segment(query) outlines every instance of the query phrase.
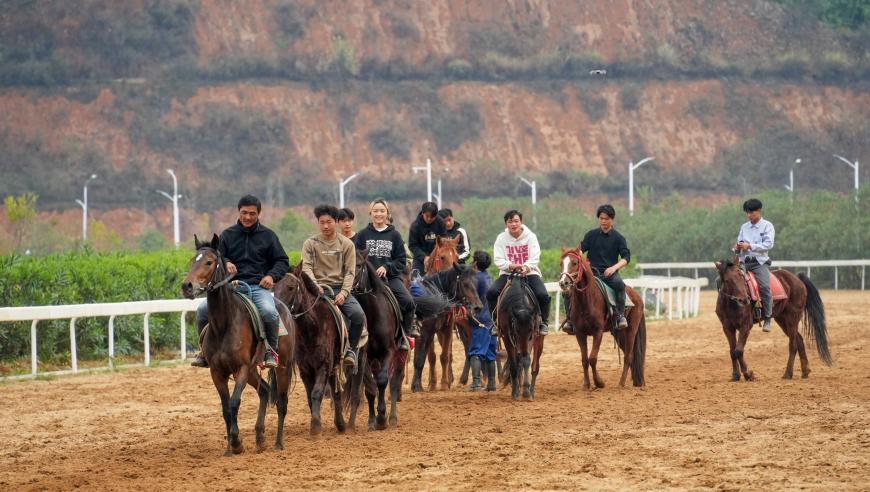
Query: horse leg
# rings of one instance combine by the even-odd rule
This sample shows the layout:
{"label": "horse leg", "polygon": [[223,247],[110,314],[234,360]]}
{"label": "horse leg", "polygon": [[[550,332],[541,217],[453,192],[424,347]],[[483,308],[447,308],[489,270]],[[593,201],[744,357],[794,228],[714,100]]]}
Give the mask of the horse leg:
{"label": "horse leg", "polygon": [[535,386],[540,367],[540,360],[543,350],[543,337],[537,337],[534,343],[534,348],[531,371],[532,373],[531,386],[530,391],[532,401],[535,396]]}
{"label": "horse leg", "polygon": [[598,331],[593,337],[593,344],[591,353],[589,359],[589,363],[592,371],[593,381],[596,388],[602,388],[606,385],[601,378],[597,370],[597,358],[604,331]]}
{"label": "horse leg", "polygon": [[[322,400],[327,379],[326,373],[327,369],[321,367],[317,372],[313,383],[310,396],[311,406],[310,437],[318,437],[322,432],[321,409]],[[333,402],[334,406],[340,407],[340,400],[337,402]]]}
{"label": "horse leg", "polygon": [[389,376],[389,361],[382,363],[379,371],[376,377],[376,381],[378,394],[378,401],[376,425],[376,430],[383,430],[387,428],[387,421],[385,397],[386,393]]}
{"label": "horse leg", "polygon": [[436,370],[435,363],[436,365],[435,344],[435,336],[433,333],[433,337],[428,348],[427,353],[427,361],[429,365],[429,374],[428,391],[436,391]]}
{"label": "horse leg", "polygon": [[588,341],[586,336],[578,332],[577,336],[578,340],[581,350],[581,356],[583,371],[583,389],[589,390],[591,387],[589,375]]}
{"label": "horse leg", "polygon": [[269,391],[268,386],[261,384],[257,387],[257,391],[259,398],[259,403],[257,417],[255,425],[255,440],[257,453],[262,453],[265,449],[265,438],[264,434],[265,428],[265,418],[266,410],[269,398]]}
{"label": "horse leg", "polygon": [[626,379],[634,357],[634,349],[637,331],[637,327],[631,322],[628,329],[623,330],[622,336],[624,337],[623,352],[623,368],[619,383],[620,387],[624,388]]}
{"label": "horse leg", "polygon": [[328,379],[331,391],[332,391],[332,397],[334,413],[334,424],[339,434],[343,434],[346,430],[346,424],[344,418],[343,411],[342,388],[338,382],[337,377],[333,374]]}
{"label": "horse leg", "polygon": [[440,362],[442,370],[441,385],[441,390],[449,390],[453,379],[451,364],[452,337],[450,333],[439,333],[439,342],[441,346]]}
{"label": "horse leg", "polygon": [[225,378],[218,374],[212,368],[211,373],[214,385],[219,394],[221,402],[222,414],[225,422],[227,441],[227,447],[224,456],[232,456],[232,450],[230,444],[229,438],[232,425],[232,421],[230,409],[230,401],[228,383]]}
{"label": "horse leg", "polygon": [[740,330],[737,343],[735,350],[741,370],[743,374],[745,381],[750,381],[754,380],[754,373],[749,370],[744,358],[744,348],[750,332],[751,326]]}
{"label": "horse leg", "polygon": [[248,367],[244,366],[234,374],[235,383],[232,395],[229,402],[229,406],[231,417],[231,425],[229,437],[229,443],[233,454],[239,454],[244,452],[244,446],[239,436],[238,419],[238,414],[240,406],[242,392],[247,385],[247,379],[249,371]]}
{"label": "horse leg", "polygon": [[286,370],[277,370],[277,383],[278,393],[276,403],[278,418],[276,439],[274,448],[277,450],[284,450],[283,442],[284,424],[287,411],[288,398],[288,394],[290,383],[290,375]]}
{"label": "horse leg", "polygon": [[530,373],[531,359],[530,354],[527,352],[521,356],[522,365],[523,369],[523,398],[527,400],[531,400],[531,377]]}
{"label": "horse leg", "polygon": [[801,365],[801,372],[804,379],[808,378],[811,371],[809,368],[809,363],[808,358],[806,352],[805,344],[802,335],[798,331],[796,325],[794,329],[795,332],[796,344],[800,359]]}
{"label": "horse leg", "polygon": [[413,367],[413,375],[411,385],[411,391],[414,393],[423,391],[422,384],[422,374],[427,356],[428,356],[428,349],[425,344],[424,336],[418,337],[418,343],[414,350]]}
{"label": "horse leg", "polygon": [[784,373],[782,377],[784,379],[793,379],[793,372],[795,357],[797,353],[797,344],[796,333],[792,332],[788,332],[786,333],[789,338],[789,355],[786,368]]}
{"label": "horse leg", "polygon": [[397,427],[398,420],[397,403],[399,400],[402,382],[404,378],[404,365],[397,365],[389,383],[390,387],[390,392],[391,406],[389,418],[389,423],[391,427]]}
{"label": "horse leg", "polygon": [[352,376],[350,386],[347,390],[351,391],[350,400],[350,413],[347,424],[350,431],[355,432],[356,430],[356,425],[355,425],[361,397],[360,390],[364,388],[367,371],[370,370],[367,363],[360,363],[357,373]]}
{"label": "horse leg", "polygon": [[731,382],[740,382],[740,372],[738,366],[738,358],[735,351],[736,347],[736,331],[727,327],[723,326],[723,331],[729,344],[729,354],[732,364],[732,373]]}

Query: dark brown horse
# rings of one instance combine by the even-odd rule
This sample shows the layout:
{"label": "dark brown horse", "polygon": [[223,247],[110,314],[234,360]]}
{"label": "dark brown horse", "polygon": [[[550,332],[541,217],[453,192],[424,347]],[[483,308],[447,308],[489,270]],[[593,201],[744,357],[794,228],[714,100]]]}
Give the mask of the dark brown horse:
{"label": "dark brown horse", "polygon": [[496,310],[496,324],[500,335],[508,354],[508,367],[512,389],[512,399],[519,399],[521,385],[523,398],[533,400],[535,396],[535,386],[540,367],[540,360],[543,350],[544,337],[540,335],[538,328],[541,322],[541,313],[533,294],[526,286],[526,278],[518,274],[512,274],[499,296]]}
{"label": "dark brown horse", "polygon": [[[596,388],[603,388],[605,385],[597,370],[597,357],[604,332],[614,327],[614,321],[608,311],[603,293],[596,284],[590,264],[578,248],[569,249],[562,247],[560,261],[562,267],[560,279],[560,287],[570,298],[570,310],[568,317],[574,325],[576,337],[581,350],[585,389],[592,389],[589,377],[589,368],[592,368],[592,379]],[[626,285],[625,294],[635,305],[625,313],[629,326],[612,333],[624,355],[620,386],[624,388],[629,368],[631,371],[633,386],[640,387],[645,385],[644,371],[646,350],[646,332],[643,302],[635,290]],[[592,353],[588,352],[587,339],[593,337]]]}
{"label": "dark brown horse", "polygon": [[[824,307],[818,291],[810,279],[802,273],[796,275],[784,270],[770,272],[779,279],[786,294],[786,299],[775,301],[773,308],[773,318],[789,338],[789,356],[783,379],[792,379],[795,355],[800,354],[802,378],[808,378],[810,371],[803,337],[815,342],[819,357],[827,365],[831,366],[832,360],[828,346]],[[744,358],[744,350],[749,333],[753,325],[752,303],[744,275],[737,258],[733,258],[715,263],[720,277],[720,285],[716,308],[716,313],[719,318],[729,344],[732,367],[732,381],[739,381],[741,373],[746,381],[754,380],[753,371],[749,370]],[[804,336],[799,332],[799,326],[803,318]]]}
{"label": "dark brown horse", "polygon": [[[414,358],[414,375],[411,386],[412,392],[422,391],[422,371],[430,347],[433,343],[435,333],[445,330],[449,332],[449,336],[442,346],[442,364],[444,369],[442,375],[442,388],[448,389],[453,376],[450,367],[451,356],[449,352],[452,342],[452,333],[453,325],[451,318],[457,309],[462,310],[472,316],[476,315],[482,307],[476,291],[476,275],[470,266],[455,264],[451,268],[443,270],[426,277],[420,284],[429,293],[446,295],[453,309],[438,317],[430,320],[425,320],[422,324],[421,336],[418,340]],[[430,363],[430,390],[434,389],[434,375]]]}
{"label": "dark brown horse", "polygon": [[[368,250],[357,251],[357,266],[353,293],[365,313],[369,332],[369,339],[366,349],[362,355],[359,374],[362,378],[369,407],[368,430],[384,430],[387,426],[385,396],[389,384],[391,405],[388,424],[395,427],[398,422],[397,404],[403,379],[407,354],[399,351],[397,344],[397,332],[401,323],[400,310],[387,283],[377,276],[375,267],[368,259]],[[450,306],[442,295],[425,295],[415,298],[417,316],[423,319],[436,316]],[[351,394],[351,409],[349,424],[354,429],[359,397],[358,392]],[[373,406],[377,398],[377,415]]]}
{"label": "dark brown horse", "polygon": [[322,433],[321,406],[324,395],[328,390],[332,396],[335,426],[339,433],[345,432],[345,422],[342,412],[343,406],[350,402],[341,398],[345,394],[340,376],[342,369],[340,361],[342,353],[342,342],[336,320],[328,303],[333,302],[321,294],[316,283],[301,272],[301,262],[289,272],[274,288],[275,297],[290,306],[290,313],[297,323],[295,360],[306,390],[307,400],[311,414],[310,427],[310,436],[315,437]]}
{"label": "dark brown horse", "polygon": [[[191,260],[188,273],[182,285],[182,295],[192,299],[206,291],[208,304],[208,327],[204,333],[201,346],[209,367],[213,382],[219,394],[227,433],[227,456],[244,452],[244,447],[239,436],[238,415],[242,392],[248,383],[257,389],[260,400],[257,419],[255,426],[257,451],[261,451],[265,448],[264,421],[267,403],[271,400],[277,406],[278,424],[275,449],[283,449],[283,427],[287,410],[288,392],[293,376],[294,338],[296,327],[285,306],[277,305],[279,315],[290,335],[280,337],[277,349],[282,367],[269,370],[269,383],[263,381],[257,371],[257,364],[262,358],[264,347],[255,336],[250,316],[241,301],[228,285],[229,276],[225,267],[225,260],[218,251],[219,239],[215,234],[210,242],[201,242],[195,237],[196,254]],[[228,381],[231,376],[236,381],[231,397],[229,393]]]}

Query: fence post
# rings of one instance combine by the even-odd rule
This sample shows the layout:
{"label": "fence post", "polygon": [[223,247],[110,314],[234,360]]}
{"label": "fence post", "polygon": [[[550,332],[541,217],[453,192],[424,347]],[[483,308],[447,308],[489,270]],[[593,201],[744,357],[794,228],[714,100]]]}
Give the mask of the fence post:
{"label": "fence post", "polygon": [[33,376],[36,376],[37,372],[38,363],[37,356],[38,351],[37,348],[37,326],[38,320],[33,320],[31,326],[31,371]]}
{"label": "fence post", "polygon": [[109,361],[108,366],[110,370],[114,370],[114,323],[115,315],[111,315],[109,318],[108,327],[108,341]]}
{"label": "fence post", "polygon": [[559,330],[560,326],[561,326],[560,321],[560,304],[561,292],[557,290],[555,294],[555,312],[554,317],[556,330]]}
{"label": "fence post", "polygon": [[[180,360],[184,361],[186,358],[186,311],[182,311],[180,321],[180,329],[181,333],[180,338]],[[557,307],[558,310],[558,304]]]}
{"label": "fence post", "polygon": [[834,289],[837,290],[838,290],[838,267],[836,266],[834,266],[834,271],[835,275],[834,282]]}
{"label": "fence post", "polygon": [[150,344],[149,321],[150,313],[145,313],[144,318],[143,334],[144,348],[144,365],[149,367],[150,363]]}
{"label": "fence post", "polygon": [[71,354],[72,370],[74,373],[77,372],[77,350],[76,343],[75,326],[76,318],[71,318],[70,323],[70,342]]}

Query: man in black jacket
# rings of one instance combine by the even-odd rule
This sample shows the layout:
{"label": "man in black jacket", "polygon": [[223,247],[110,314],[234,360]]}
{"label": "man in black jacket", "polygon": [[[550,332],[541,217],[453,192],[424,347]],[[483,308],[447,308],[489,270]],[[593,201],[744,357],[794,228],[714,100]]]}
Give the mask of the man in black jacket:
{"label": "man in black jacket", "polygon": [[[289,259],[276,234],[259,222],[261,203],[259,199],[251,195],[245,195],[238,202],[239,219],[236,224],[224,230],[220,235],[219,252],[225,260],[228,273],[235,274],[234,279],[240,281],[239,289],[242,293],[249,294],[260,313],[266,334],[266,341],[271,348],[277,350],[278,342],[278,314],[273,296],[270,291],[275,283],[281,280],[289,270]],[[197,328],[200,334],[208,321],[207,300],[204,299],[197,309]],[[273,368],[279,366],[273,350],[265,350],[264,363],[266,367]],[[200,352],[191,365],[199,367],[207,367],[207,362]],[[243,281],[248,287],[241,284]]]}
{"label": "man in black jacket", "polygon": [[421,208],[421,211],[410,227],[408,244],[413,256],[412,273],[416,270],[417,274],[421,276],[425,275],[425,263],[435,246],[437,236],[445,236],[446,232],[442,218],[438,216],[438,206],[433,202],[424,202]]}
{"label": "man in black jacket", "polygon": [[460,223],[454,219],[452,210],[448,208],[444,208],[438,211],[438,215],[442,218],[445,228],[445,234],[447,238],[452,239],[456,237],[460,238],[457,245],[457,250],[459,263],[465,264],[470,255],[471,250],[467,232],[462,228]]}

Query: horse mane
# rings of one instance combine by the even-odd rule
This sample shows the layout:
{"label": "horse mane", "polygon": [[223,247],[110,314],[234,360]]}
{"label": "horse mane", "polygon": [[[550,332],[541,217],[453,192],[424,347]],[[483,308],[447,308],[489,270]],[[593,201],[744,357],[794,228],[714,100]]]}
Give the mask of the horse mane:
{"label": "horse mane", "polygon": [[502,294],[502,298],[500,304],[507,307],[519,321],[525,323],[530,321],[534,308],[529,301],[524,288],[525,281],[520,278],[514,278],[506,291]]}
{"label": "horse mane", "polygon": [[369,288],[375,293],[382,293],[387,288],[387,284],[385,280],[377,276],[376,272],[376,268],[369,258],[367,256],[365,259],[366,267],[366,271],[367,279],[369,284]]}
{"label": "horse mane", "polygon": [[298,277],[305,288],[311,295],[316,296],[320,296],[320,291],[315,281],[310,278],[302,272],[302,262],[300,261],[291,273],[293,273]]}

